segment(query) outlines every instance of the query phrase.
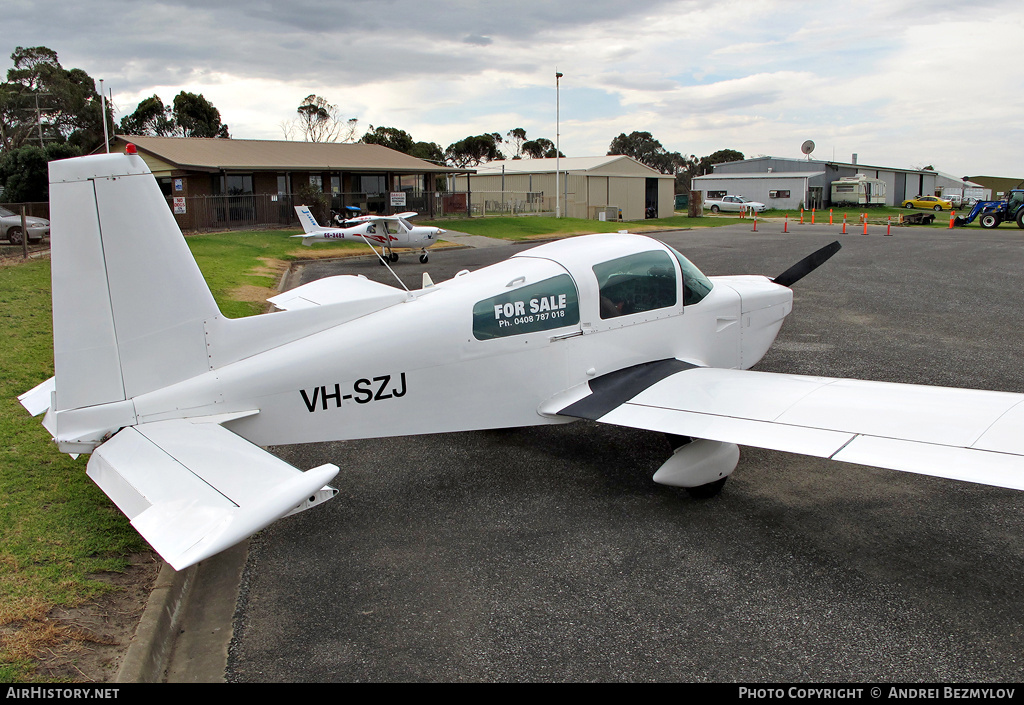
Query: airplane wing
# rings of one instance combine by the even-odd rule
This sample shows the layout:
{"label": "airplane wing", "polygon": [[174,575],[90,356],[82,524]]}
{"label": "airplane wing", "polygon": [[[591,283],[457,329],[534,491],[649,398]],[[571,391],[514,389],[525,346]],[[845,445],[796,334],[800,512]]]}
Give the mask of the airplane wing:
{"label": "airplane wing", "polygon": [[365,315],[404,301],[408,299],[408,292],[355,275],[337,275],[313,281],[270,298],[267,300],[281,310],[290,310],[335,304],[349,304],[354,314]]}
{"label": "airplane wing", "polygon": [[365,215],[349,219],[349,222],[384,221],[397,221],[401,219],[406,219],[414,217],[419,214],[415,212],[405,212],[401,213],[388,215]]}
{"label": "airplane wing", "polygon": [[200,419],[179,419],[143,424],[121,430],[93,452],[86,472],[130,519],[133,526],[169,564],[178,571],[232,546],[281,517],[327,500],[337,492],[326,485],[339,471],[336,465],[327,464],[304,472],[275,457],[216,423],[217,419],[211,417]]}
{"label": "airplane wing", "polygon": [[641,365],[605,375],[552,399],[541,408],[542,412],[691,437],[780,450],[854,463],[1024,490],[1024,394],[973,390],[700,367],[674,359]]}

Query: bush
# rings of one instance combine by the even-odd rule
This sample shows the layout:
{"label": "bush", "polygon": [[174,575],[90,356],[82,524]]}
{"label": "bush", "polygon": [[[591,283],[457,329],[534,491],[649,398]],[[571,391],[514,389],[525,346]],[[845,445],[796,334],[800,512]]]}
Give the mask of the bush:
{"label": "bush", "polygon": [[311,184],[304,184],[298,188],[295,195],[299,202],[295,205],[304,205],[308,207],[319,224],[323,225],[330,224],[330,200],[329,196],[317,187]]}

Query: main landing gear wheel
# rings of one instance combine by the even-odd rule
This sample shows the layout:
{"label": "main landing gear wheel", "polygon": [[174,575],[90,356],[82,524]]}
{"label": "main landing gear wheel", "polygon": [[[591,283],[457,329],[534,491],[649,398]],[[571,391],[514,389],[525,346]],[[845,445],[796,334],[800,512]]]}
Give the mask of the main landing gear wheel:
{"label": "main landing gear wheel", "polygon": [[392,263],[396,263],[398,261],[399,257],[397,253],[392,252],[389,257],[389,258]]}
{"label": "main landing gear wheel", "polygon": [[419,256],[419,260],[421,264],[426,264],[428,261],[428,256],[425,252]]}

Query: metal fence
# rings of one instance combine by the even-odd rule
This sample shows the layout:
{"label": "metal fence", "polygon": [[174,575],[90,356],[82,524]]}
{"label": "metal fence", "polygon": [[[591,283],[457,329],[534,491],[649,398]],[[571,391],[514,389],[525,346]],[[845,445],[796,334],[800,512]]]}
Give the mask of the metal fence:
{"label": "metal fence", "polygon": [[[413,211],[425,219],[482,216],[509,216],[555,214],[555,197],[541,192],[486,191],[463,192],[422,191],[405,193],[393,202],[390,194],[358,193],[343,193],[329,194],[331,211],[341,212],[347,207],[358,207],[361,214],[384,214]],[[298,228],[299,224],[294,207],[303,204],[292,194],[258,194],[250,195],[167,197],[168,206],[182,231],[198,232],[218,230],[249,229]],[[28,216],[49,218],[49,202],[0,204],[18,215],[23,205]],[[591,208],[589,212],[581,212],[574,217],[598,218],[598,209]],[[562,204],[563,214],[570,215],[570,202]]]}
{"label": "metal fence", "polygon": [[[495,192],[431,192],[407,192],[393,202],[388,194],[358,193],[329,194],[331,211],[341,212],[348,207],[357,207],[361,214],[384,214],[414,211],[425,219],[490,215],[530,215],[554,212],[554,196],[548,197],[541,193]],[[281,227],[300,227],[294,207],[302,204],[294,194],[259,194],[254,195],[167,197],[168,205],[183,231],[200,231],[242,229],[265,229]]]}

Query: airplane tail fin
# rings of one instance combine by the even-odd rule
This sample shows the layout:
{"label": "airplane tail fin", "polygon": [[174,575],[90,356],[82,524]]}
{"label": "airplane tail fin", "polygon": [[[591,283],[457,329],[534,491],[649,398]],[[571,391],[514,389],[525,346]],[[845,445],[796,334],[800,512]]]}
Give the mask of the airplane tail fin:
{"label": "airplane tail fin", "polygon": [[309,233],[321,229],[316,219],[311,212],[308,206],[303,205],[301,206],[295,206],[296,213],[305,233]]}
{"label": "airplane tail fin", "polygon": [[205,331],[208,322],[221,313],[150,170],[139,155],[105,154],[50,162],[52,288],[56,385],[54,412],[125,400],[209,370]]}

